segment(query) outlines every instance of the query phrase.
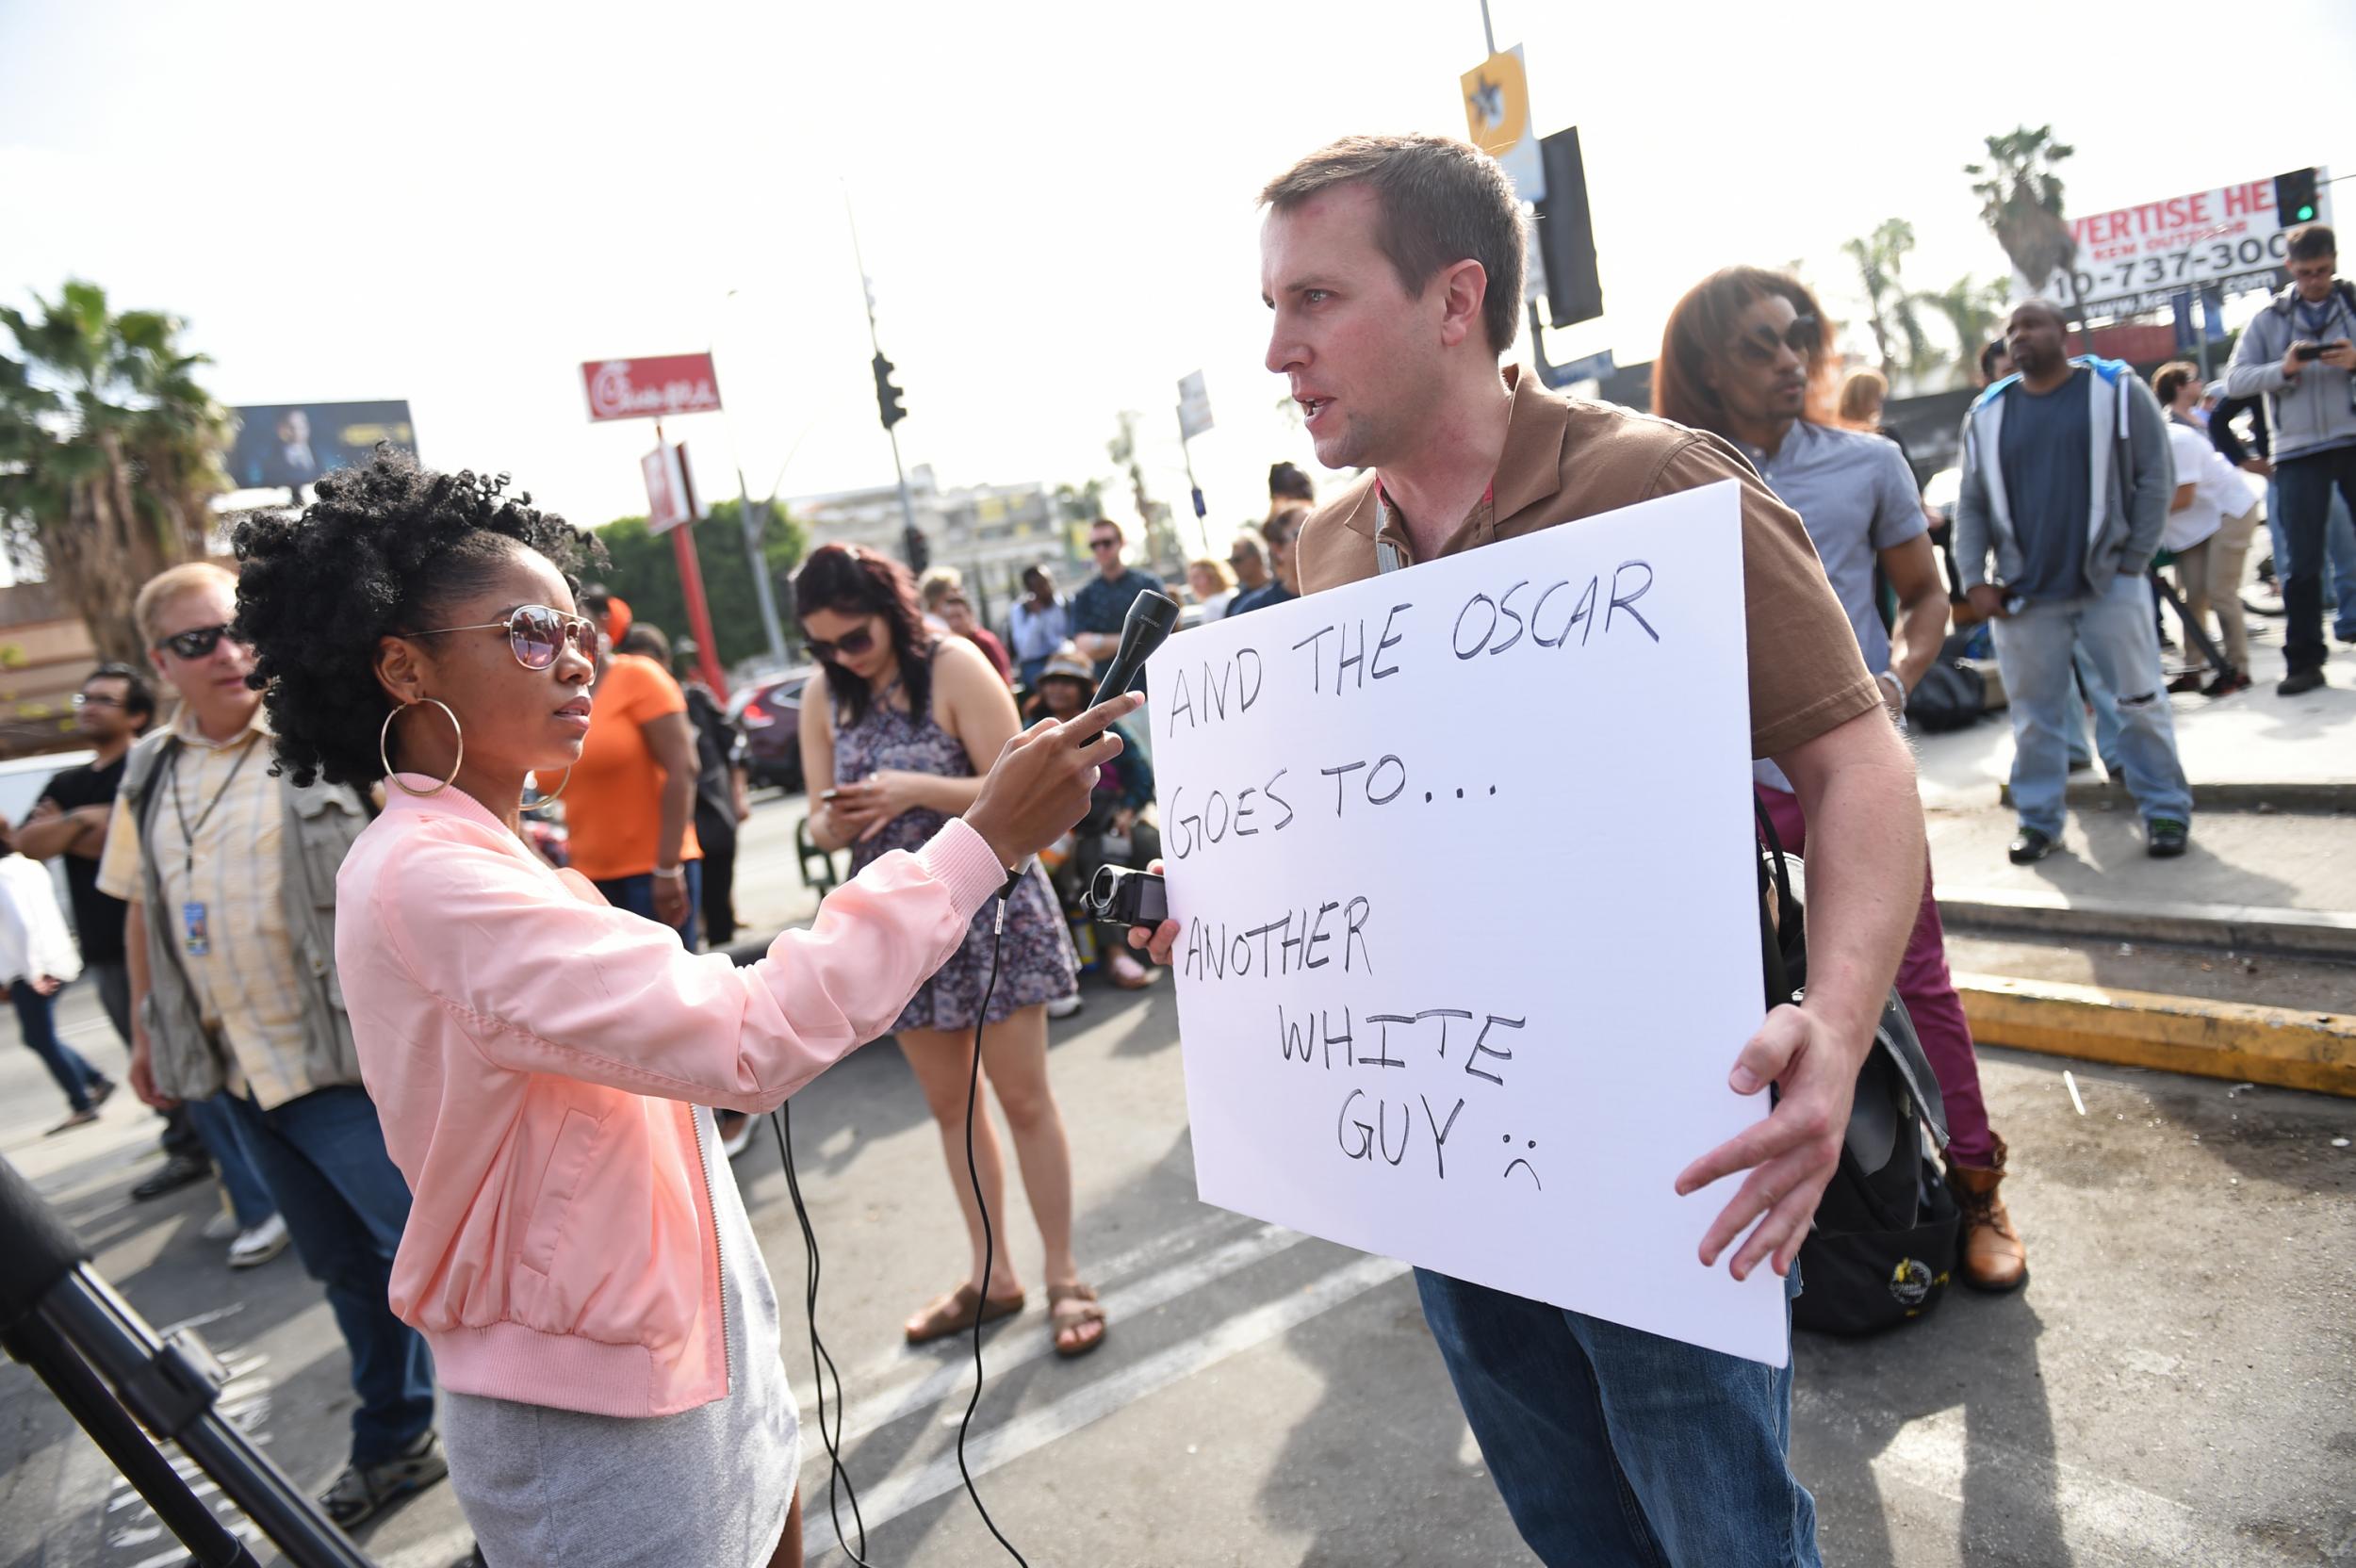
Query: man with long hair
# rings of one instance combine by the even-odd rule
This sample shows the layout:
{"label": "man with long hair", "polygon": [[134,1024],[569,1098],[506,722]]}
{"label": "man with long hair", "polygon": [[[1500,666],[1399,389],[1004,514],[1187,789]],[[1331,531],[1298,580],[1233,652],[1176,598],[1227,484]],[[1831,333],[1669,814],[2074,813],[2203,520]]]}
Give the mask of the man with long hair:
{"label": "man with long hair", "polygon": [[[1309,517],[1291,560],[1306,595],[1685,489],[1733,480],[1741,488],[1752,752],[1776,760],[1828,841],[1810,876],[1811,988],[1803,1006],[1777,1008],[1740,1052],[1728,1081],[1742,1094],[1780,1086],[1767,1119],[1688,1166],[1676,1185],[1689,1195],[1730,1175],[1737,1193],[1706,1233],[1697,1261],[1745,1277],[1763,1265],[1787,1277],[1838,1156],[1859,1064],[1870,1046],[1912,910],[1888,891],[1917,877],[1924,848],[1913,771],[1798,522],[1716,438],[1607,405],[1562,399],[1500,359],[1517,335],[1526,227],[1510,184],[1494,160],[1464,143],[1415,135],[1350,137],[1308,155],[1264,189],[1262,298],[1273,314],[1266,366],[1288,380],[1321,464],[1365,468]],[[1524,1538],[1547,1564],[1817,1564],[1813,1501],[1788,1468],[1791,1374],[1432,1271],[1417,1271],[1424,1310],[1486,1461]],[[1167,954],[1179,930],[1167,923],[1153,935],[1156,955]]]}
{"label": "man with long hair", "polygon": [[[1909,470],[1899,449],[1885,439],[1828,421],[1822,413],[1835,366],[1830,325],[1810,291],[1794,277],[1747,267],[1731,267],[1702,280],[1680,300],[1669,318],[1654,380],[1654,413],[1721,436],[1742,449],[1781,500],[1799,514],[1893,719],[1902,722],[1908,694],[1938,657],[1947,621],[1948,598]],[[1988,1127],[1972,1036],[1949,972],[1926,856],[1920,905],[1896,982],[1939,1084],[1949,1121],[1948,1174],[1966,1218],[1962,1275],[1975,1288],[2008,1292],[2026,1282],[2025,1252],[1999,1192],[2006,1148]],[[1799,801],[1772,760],[1754,763],[1759,797],[1786,847],[1807,854],[1807,824]],[[1876,595],[1876,568],[1899,600],[1895,625],[1884,626]]]}

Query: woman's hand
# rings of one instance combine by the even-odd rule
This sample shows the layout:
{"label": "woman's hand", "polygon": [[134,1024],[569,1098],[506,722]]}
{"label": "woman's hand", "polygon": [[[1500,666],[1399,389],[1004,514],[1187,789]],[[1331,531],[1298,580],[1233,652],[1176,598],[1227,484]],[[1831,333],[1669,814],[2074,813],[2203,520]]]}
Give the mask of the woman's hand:
{"label": "woman's hand", "polygon": [[856,784],[840,788],[833,805],[838,824],[859,843],[870,840],[899,816],[924,804],[920,796],[927,776],[905,770],[882,769]]}
{"label": "woman's hand", "polygon": [[1143,697],[1133,694],[1108,700],[1068,722],[1045,720],[1010,739],[984,779],[973,805],[963,814],[967,823],[988,841],[1001,863],[1013,868],[1054,842],[1088,814],[1102,764],[1121,753],[1121,738],[1103,733],[1107,726],[1140,707]]}

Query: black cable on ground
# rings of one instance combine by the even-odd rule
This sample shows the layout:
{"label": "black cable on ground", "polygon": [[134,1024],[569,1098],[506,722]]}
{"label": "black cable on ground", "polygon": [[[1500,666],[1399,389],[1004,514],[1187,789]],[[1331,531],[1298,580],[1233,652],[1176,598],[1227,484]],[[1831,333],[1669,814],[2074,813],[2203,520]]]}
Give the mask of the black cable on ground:
{"label": "black cable on ground", "polygon": [[1027,1561],[997,1527],[981,1500],[967,1464],[965,1449],[969,1426],[981,1397],[983,1382],[982,1329],[989,1280],[994,1258],[994,1236],[986,1200],[982,1193],[974,1150],[974,1129],[983,1037],[988,1009],[998,980],[1006,903],[1003,896],[999,902],[990,979],[977,1013],[965,1128],[965,1143],[970,1180],[984,1230],[984,1252],[981,1282],[975,1288],[974,1314],[972,1331],[975,1382],[973,1395],[958,1429],[957,1454],[961,1478],[978,1513],[995,1540],[1017,1563],[1028,1568]]}
{"label": "black cable on ground", "polygon": [[[792,1152],[789,1104],[781,1105],[769,1119],[778,1145],[793,1204],[806,1246],[806,1313],[809,1325],[819,1431],[830,1462],[828,1483],[830,1515],[839,1544],[859,1568],[872,1568],[863,1555],[868,1544],[854,1486],[841,1459],[840,1443],[846,1412],[839,1374],[820,1337],[815,1321],[821,1267],[819,1247],[799,1186]],[[854,1551],[841,1527],[838,1485],[852,1512],[859,1546]],[[827,1378],[833,1378],[835,1414],[831,1432],[827,1424]]]}

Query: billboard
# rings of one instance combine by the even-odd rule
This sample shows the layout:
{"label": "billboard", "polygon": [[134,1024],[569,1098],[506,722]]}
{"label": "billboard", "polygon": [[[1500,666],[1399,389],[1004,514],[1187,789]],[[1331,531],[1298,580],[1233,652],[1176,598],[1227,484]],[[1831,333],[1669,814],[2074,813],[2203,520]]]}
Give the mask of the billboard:
{"label": "billboard", "polygon": [[230,410],[237,421],[237,431],[225,465],[234,486],[243,489],[291,487],[314,482],[325,472],[365,463],[378,441],[388,441],[415,455],[417,447],[408,402],[404,400],[239,406]]}
{"label": "billboard", "polygon": [[[2077,250],[2074,270],[2079,297],[2088,306],[2115,316],[2162,308],[2178,290],[2206,286],[2233,293],[2275,286],[2282,265],[2288,230],[2299,225],[2277,211],[2277,181],[2270,177],[2153,203],[2080,216],[2068,220]],[[2071,299],[2070,273],[2058,269],[2041,283],[2020,280],[2024,291],[2068,305]],[[2330,222],[2328,200],[2319,199],[2315,220]],[[2329,173],[2317,169],[2319,191]]]}
{"label": "billboard", "polygon": [[581,370],[592,422],[638,417],[663,417],[722,409],[712,355],[706,352],[634,359],[614,359],[582,363]]}

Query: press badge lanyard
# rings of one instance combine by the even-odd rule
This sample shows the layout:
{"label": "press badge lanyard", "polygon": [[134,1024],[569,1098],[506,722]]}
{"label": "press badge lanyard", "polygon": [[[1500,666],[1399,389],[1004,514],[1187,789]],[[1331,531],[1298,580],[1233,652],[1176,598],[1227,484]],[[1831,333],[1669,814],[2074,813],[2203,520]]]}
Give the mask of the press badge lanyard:
{"label": "press badge lanyard", "polygon": [[[1384,489],[1378,475],[1375,485],[1376,517],[1376,549],[1379,572],[1385,574],[1401,569],[1409,564],[1396,543],[1384,536],[1390,532],[1395,516]],[[1481,505],[1494,507],[1494,478],[1484,489]]]}
{"label": "press badge lanyard", "polygon": [[[179,787],[177,747],[172,754],[172,796],[176,817],[183,830],[188,879],[192,892],[194,867],[194,835],[205,825],[254,747],[250,740],[239,752],[224,778],[193,824],[189,822]],[[205,903],[191,899],[183,904],[184,949],[191,956],[204,956],[209,952],[208,912]]]}

